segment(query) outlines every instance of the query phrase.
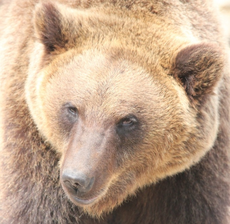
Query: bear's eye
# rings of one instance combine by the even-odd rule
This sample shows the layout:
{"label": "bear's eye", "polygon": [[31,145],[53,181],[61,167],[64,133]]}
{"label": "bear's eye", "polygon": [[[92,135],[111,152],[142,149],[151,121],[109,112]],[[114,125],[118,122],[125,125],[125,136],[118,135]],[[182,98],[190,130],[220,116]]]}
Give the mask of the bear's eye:
{"label": "bear's eye", "polygon": [[129,115],[125,117],[120,120],[117,126],[118,126],[119,129],[132,130],[135,128],[138,123],[138,122],[137,118],[133,115]]}
{"label": "bear's eye", "polygon": [[121,123],[122,123],[122,125],[127,127],[130,126],[134,125],[136,123],[136,119],[131,117],[132,118],[127,118],[123,119]]}
{"label": "bear's eye", "polygon": [[59,126],[60,124],[60,129],[65,135],[69,133],[73,127],[77,122],[79,118],[79,112],[77,108],[71,103],[68,102],[68,103],[63,104],[60,110],[58,122]]}
{"label": "bear's eye", "polygon": [[67,108],[69,114],[71,114],[73,116],[77,116],[77,112],[78,112],[76,107],[71,106]]}
{"label": "bear's eye", "polygon": [[69,121],[74,122],[78,117],[78,109],[71,103],[66,103],[64,106],[66,112],[65,113]]}

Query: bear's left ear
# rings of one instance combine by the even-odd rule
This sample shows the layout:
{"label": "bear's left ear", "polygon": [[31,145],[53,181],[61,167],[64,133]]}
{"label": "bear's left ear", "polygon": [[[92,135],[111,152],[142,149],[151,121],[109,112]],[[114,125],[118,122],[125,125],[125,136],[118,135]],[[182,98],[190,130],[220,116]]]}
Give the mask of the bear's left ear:
{"label": "bear's left ear", "polygon": [[34,20],[35,36],[44,46],[47,54],[57,53],[65,51],[72,46],[74,46],[75,39],[74,34],[76,38],[76,29],[78,28],[77,23],[68,18],[62,13],[57,4],[52,3],[48,2],[49,3],[41,3],[37,5],[34,16]]}
{"label": "bear's left ear", "polygon": [[184,88],[189,98],[192,102],[196,104],[200,102],[209,94],[213,93],[213,90],[222,76],[224,64],[224,58],[223,53],[220,48],[216,44],[204,43],[199,43],[201,44],[196,44],[186,47],[180,51],[176,56],[172,66],[171,73],[177,81],[179,81]]}

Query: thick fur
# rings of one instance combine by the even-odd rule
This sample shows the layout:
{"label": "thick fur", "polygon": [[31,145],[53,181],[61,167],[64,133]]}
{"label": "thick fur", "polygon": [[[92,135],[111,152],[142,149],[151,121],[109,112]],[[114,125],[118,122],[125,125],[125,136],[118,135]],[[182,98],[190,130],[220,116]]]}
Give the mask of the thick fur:
{"label": "thick fur", "polygon": [[[0,2],[0,50],[1,107],[0,210],[0,223],[5,224],[43,223],[120,224],[132,224],[137,223],[150,224],[228,224],[229,188],[229,137],[230,127],[229,96],[230,92],[227,39],[223,35],[217,14],[209,1],[156,0],[78,1],[57,1],[8,0]],[[88,206],[80,203],[67,188],[63,177],[66,172],[85,174],[95,181],[89,192],[76,195],[89,202]],[[130,118],[134,119],[135,123],[130,126]]]}

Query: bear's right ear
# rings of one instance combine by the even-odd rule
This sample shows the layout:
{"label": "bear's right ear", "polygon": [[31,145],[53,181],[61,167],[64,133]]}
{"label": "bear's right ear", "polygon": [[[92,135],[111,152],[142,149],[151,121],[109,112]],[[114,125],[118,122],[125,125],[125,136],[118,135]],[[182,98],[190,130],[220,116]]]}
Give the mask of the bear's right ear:
{"label": "bear's right ear", "polygon": [[205,99],[207,95],[213,94],[214,87],[218,84],[223,72],[224,63],[225,61],[223,52],[220,47],[216,44],[210,43],[200,43],[186,47],[177,53],[170,73],[184,88],[187,95],[191,102],[195,105],[202,103]]}
{"label": "bear's right ear", "polygon": [[65,51],[72,46],[74,46],[74,38],[73,36],[75,31],[74,24],[76,25],[70,18],[66,18],[60,11],[57,6],[52,3],[45,3],[41,4],[37,4],[35,12],[34,19],[35,37],[44,45],[47,54],[59,53]]}

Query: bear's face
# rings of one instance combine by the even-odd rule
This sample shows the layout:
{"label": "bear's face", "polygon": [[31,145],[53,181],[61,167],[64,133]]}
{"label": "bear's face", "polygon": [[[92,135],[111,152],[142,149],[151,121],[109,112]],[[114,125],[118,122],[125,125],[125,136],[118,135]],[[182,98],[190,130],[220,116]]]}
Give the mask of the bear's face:
{"label": "bear's face", "polygon": [[[50,74],[45,73],[44,77],[39,84],[39,101],[42,105],[39,111],[42,118],[42,131],[51,144],[61,153],[61,181],[65,191],[72,201],[78,205],[83,206],[92,213],[99,214],[107,208],[111,208],[120,203],[130,194],[134,193],[136,189],[156,181],[181,169],[181,164],[186,165],[191,158],[181,145],[189,140],[191,133],[195,133],[196,123],[187,98],[182,93],[183,89],[177,85],[173,77],[168,77],[164,82],[150,76],[147,72],[125,60],[120,59],[114,62],[113,58],[94,50],[89,50],[80,55],[72,56],[66,55],[66,64]],[[79,187],[76,180],[75,191],[70,183],[69,177],[76,179],[80,178],[88,180],[88,190],[85,186]]]}
{"label": "bear's face", "polygon": [[[84,48],[71,48],[67,50],[61,38],[57,39],[47,34],[50,29],[37,24],[36,29],[42,43],[35,43],[35,53],[32,57],[26,88],[27,102],[32,116],[39,130],[47,140],[61,154],[60,167],[60,177],[62,186],[71,201],[93,216],[99,216],[104,212],[108,212],[121,203],[130,195],[134,194],[138,189],[181,171],[189,167],[200,159],[213,144],[213,137],[217,131],[217,107],[211,104],[219,99],[212,94],[221,74],[222,63],[220,54],[215,46],[206,44],[201,44],[185,47],[176,55],[169,74],[157,62],[150,70],[133,60],[128,49],[120,49],[115,46],[105,47],[92,46]],[[56,21],[60,21],[60,13],[54,5],[42,5],[42,13],[40,8],[34,21],[41,25],[45,17],[53,16]],[[210,111],[204,115],[200,112],[204,101],[210,100]],[[60,33],[61,26],[59,22],[51,25],[55,36],[55,28],[58,30],[56,36]],[[203,124],[208,120],[213,129],[205,129]],[[205,62],[209,66],[202,66]]]}

